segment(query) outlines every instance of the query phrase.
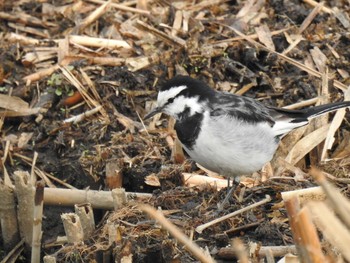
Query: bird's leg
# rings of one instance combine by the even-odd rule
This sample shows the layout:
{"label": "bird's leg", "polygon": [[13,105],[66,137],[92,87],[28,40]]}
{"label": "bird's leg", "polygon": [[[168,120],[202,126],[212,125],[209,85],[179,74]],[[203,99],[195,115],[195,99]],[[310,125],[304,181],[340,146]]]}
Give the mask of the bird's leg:
{"label": "bird's leg", "polygon": [[[232,185],[230,185],[230,176],[228,176],[227,181],[228,182],[227,191],[226,195],[224,199],[221,203],[218,203],[218,211],[221,212],[224,208],[224,207],[228,202],[231,197],[233,192],[236,188],[234,185],[234,182],[236,182],[236,176],[234,180],[232,180]],[[239,176],[238,179],[239,181]]]}

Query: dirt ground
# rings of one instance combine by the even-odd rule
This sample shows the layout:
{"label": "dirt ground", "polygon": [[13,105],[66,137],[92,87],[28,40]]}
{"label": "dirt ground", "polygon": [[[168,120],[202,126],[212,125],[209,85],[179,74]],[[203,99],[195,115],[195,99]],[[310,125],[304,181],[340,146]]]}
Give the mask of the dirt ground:
{"label": "dirt ground", "polygon": [[[335,138],[331,150],[326,151],[327,163],[321,161],[327,131],[316,135],[311,132],[329,124],[334,114],[310,125],[301,133],[285,137],[269,169],[242,177],[224,211],[218,213],[217,205],[226,196],[226,189],[217,190],[208,186],[189,187],[182,173],[206,175],[206,171],[184,156],[177,143],[172,121],[165,115],[143,122],[142,118],[152,106],[160,85],[176,74],[186,74],[204,81],[214,88],[254,98],[265,104],[281,107],[292,105],[296,109],[350,98],[347,86],[350,82],[350,22],[349,17],[350,3],[346,1],[328,1],[323,5],[298,0],[244,1],[120,1],[103,5],[104,1],[5,0],[0,2],[0,96],[0,116],[2,171],[2,182],[6,172],[13,181],[13,172],[20,170],[31,172],[34,152],[39,153],[35,165],[38,178],[47,175],[52,183],[47,187],[105,190],[121,185],[128,192],[152,193],[152,197],[135,201],[115,212],[94,208],[96,231],[85,242],[74,245],[58,241],[56,237],[65,236],[60,214],[74,211],[74,207],[44,206],[42,256],[55,255],[57,262],[118,262],[128,257],[134,262],[194,262],[198,261],[178,241],[140,210],[136,203],[146,203],[162,210],[168,219],[186,233],[199,246],[206,249],[218,261],[236,261],[221,255],[219,250],[230,245],[232,239],[238,237],[246,244],[256,243],[260,246],[288,246],[294,244],[287,213],[282,201],[281,192],[311,187],[317,185],[308,172],[311,165],[317,166],[329,174],[344,194],[350,195],[348,185],[350,162],[350,113],[346,112],[340,126],[334,134]],[[200,234],[194,231],[197,226],[262,200],[267,195],[271,196],[271,201],[206,229]],[[109,226],[113,224],[119,236],[113,243],[109,241]],[[66,120],[86,112],[81,120],[74,122]],[[29,255],[23,252],[17,262],[27,262]],[[109,174],[108,165],[118,172]],[[9,95],[16,99],[6,104]],[[108,39],[120,41],[108,44]],[[94,37],[89,41],[82,36]],[[308,142],[301,140],[309,135]],[[3,258],[8,253],[1,250]],[[86,113],[97,107],[96,112]]]}

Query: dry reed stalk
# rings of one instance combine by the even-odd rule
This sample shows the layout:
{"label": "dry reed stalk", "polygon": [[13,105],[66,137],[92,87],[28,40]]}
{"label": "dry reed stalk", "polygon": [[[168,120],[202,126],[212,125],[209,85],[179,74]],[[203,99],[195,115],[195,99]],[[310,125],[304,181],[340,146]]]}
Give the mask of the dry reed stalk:
{"label": "dry reed stalk", "polygon": [[78,243],[84,240],[84,234],[82,225],[79,216],[74,213],[65,213],[61,215],[61,217],[64,227],[65,232],[67,237],[67,241],[70,243]]}
{"label": "dry reed stalk", "polygon": [[321,202],[311,202],[306,205],[310,210],[314,221],[317,227],[322,233],[325,239],[336,248],[347,261],[350,261],[350,252],[349,248],[350,240],[350,233],[348,228],[336,217],[334,213],[325,203]]}
{"label": "dry reed stalk", "polygon": [[75,212],[78,216],[80,219],[83,230],[84,236],[84,240],[88,239],[91,236],[95,229],[95,223],[93,211],[91,204],[87,203],[87,204],[76,205],[74,206],[75,210]]}
{"label": "dry reed stalk", "polygon": [[349,229],[350,229],[350,216],[349,218],[350,210],[350,204],[349,200],[340,193],[339,190],[327,181],[326,178],[320,170],[314,167],[311,168],[310,173],[315,179],[322,188],[324,192],[327,197],[327,199],[330,203],[332,208]]}
{"label": "dry reed stalk", "polygon": [[24,239],[25,243],[28,247],[32,245],[33,227],[33,219],[34,203],[35,187],[31,184],[30,180],[30,176],[28,172],[19,171],[14,172],[15,186],[15,192],[17,196],[18,204],[17,212],[21,237]]}
{"label": "dry reed stalk", "polygon": [[307,262],[304,260],[304,261],[301,259],[306,259],[307,258],[307,254],[305,250],[306,249],[302,247],[301,234],[297,224],[297,215],[300,210],[300,203],[297,197],[293,196],[287,200],[284,200],[286,209],[287,209],[289,220],[290,226],[292,231],[294,242],[296,246],[299,256],[302,261],[303,262]]}
{"label": "dry reed stalk", "polygon": [[301,245],[306,252],[308,258],[307,262],[318,263],[324,263],[328,262],[323,254],[322,249],[316,229],[311,219],[310,213],[308,209],[305,207],[300,210],[297,216],[296,221],[299,231],[301,238]]}
{"label": "dry reed stalk", "polygon": [[42,228],[43,206],[44,186],[44,182],[40,181],[36,184],[35,200],[34,203],[35,204],[33,214],[33,230],[32,245],[31,262],[34,263],[40,263],[41,244],[42,232]]}

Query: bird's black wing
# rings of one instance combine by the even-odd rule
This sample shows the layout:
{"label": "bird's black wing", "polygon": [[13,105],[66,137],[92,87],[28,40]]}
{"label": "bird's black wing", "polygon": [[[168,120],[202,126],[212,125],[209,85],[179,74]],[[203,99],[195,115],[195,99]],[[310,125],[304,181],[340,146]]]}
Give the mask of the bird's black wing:
{"label": "bird's black wing", "polygon": [[211,107],[210,112],[211,116],[229,116],[234,117],[242,121],[251,123],[268,122],[272,126],[274,125],[274,121],[273,117],[269,114],[269,109],[261,103],[251,98],[235,95],[236,94],[216,92],[215,95],[210,102]]}

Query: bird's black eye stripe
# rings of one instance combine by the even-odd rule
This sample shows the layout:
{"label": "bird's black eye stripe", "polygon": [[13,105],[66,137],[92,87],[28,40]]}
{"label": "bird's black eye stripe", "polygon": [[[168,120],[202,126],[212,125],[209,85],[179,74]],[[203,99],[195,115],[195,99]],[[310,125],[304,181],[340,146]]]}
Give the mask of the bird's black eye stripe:
{"label": "bird's black eye stripe", "polygon": [[169,104],[174,102],[174,98],[169,98],[167,102]]}

